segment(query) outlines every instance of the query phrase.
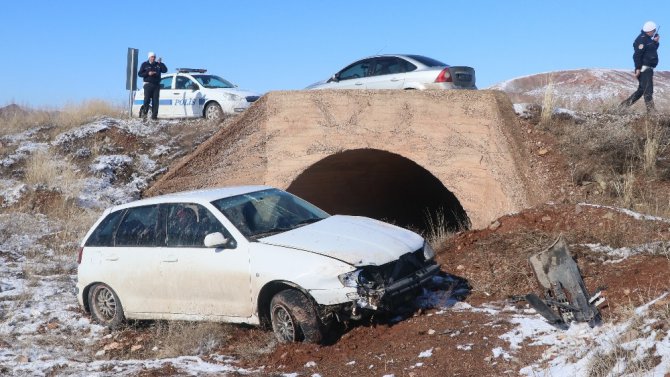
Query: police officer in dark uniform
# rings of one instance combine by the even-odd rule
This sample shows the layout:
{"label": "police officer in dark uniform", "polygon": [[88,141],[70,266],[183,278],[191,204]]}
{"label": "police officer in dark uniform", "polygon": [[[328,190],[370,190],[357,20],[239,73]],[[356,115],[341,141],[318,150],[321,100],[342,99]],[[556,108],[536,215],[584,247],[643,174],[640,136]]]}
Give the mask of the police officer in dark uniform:
{"label": "police officer in dark uniform", "polygon": [[657,52],[660,37],[658,33],[656,24],[651,21],[647,21],[643,26],[641,33],[635,40],[633,44],[634,51],[633,58],[635,66],[635,74],[639,83],[638,89],[628,98],[621,103],[621,107],[629,107],[643,96],[648,113],[655,113],[655,108],[653,98],[653,71],[658,63],[658,56]]}
{"label": "police officer in dark uniform", "polygon": [[161,73],[167,73],[167,68],[160,58],[157,60],[154,52],[148,52],[148,61],[143,62],[138,72],[138,76],[143,77],[144,86],[144,103],[140,110],[140,117],[145,118],[149,109],[149,104],[151,101],[152,117],[153,121],[157,119],[159,104],[160,87]]}

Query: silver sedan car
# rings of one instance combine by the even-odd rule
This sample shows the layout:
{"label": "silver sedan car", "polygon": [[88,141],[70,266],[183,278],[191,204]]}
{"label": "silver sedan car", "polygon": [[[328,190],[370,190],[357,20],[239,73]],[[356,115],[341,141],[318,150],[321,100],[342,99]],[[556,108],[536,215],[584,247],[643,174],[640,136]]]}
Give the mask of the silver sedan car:
{"label": "silver sedan car", "polygon": [[477,89],[475,83],[475,71],[472,67],[462,66],[450,66],[442,62],[428,57],[417,55],[377,55],[358,60],[333,75],[330,79],[318,82],[311,85],[305,89],[416,89],[420,90],[427,89]]}

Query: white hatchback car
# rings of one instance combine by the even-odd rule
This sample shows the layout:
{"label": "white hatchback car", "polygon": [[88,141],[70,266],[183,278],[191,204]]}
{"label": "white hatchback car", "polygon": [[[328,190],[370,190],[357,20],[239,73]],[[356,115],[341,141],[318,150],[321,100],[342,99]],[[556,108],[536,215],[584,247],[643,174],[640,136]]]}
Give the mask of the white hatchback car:
{"label": "white hatchback car", "polygon": [[417,233],[370,218],[338,215],[331,216],[309,203],[289,193],[267,186],[244,186],[179,193],[145,199],[107,209],[83,239],[78,259],[78,280],[76,289],[79,303],[100,324],[117,327],[126,319],[207,320],[254,324],[272,328],[280,342],[304,341],[319,342],[332,321],[356,320],[375,311],[385,311],[414,298],[421,287],[440,271],[431,248]]}
{"label": "white hatchback car", "polygon": [[[261,96],[256,93],[239,89],[237,86],[218,76],[207,74],[205,69],[178,68],[176,73],[163,75],[160,82],[160,94],[158,118],[197,118],[204,117],[208,119],[219,119],[228,114],[241,113]],[[144,102],[144,92],[141,88],[135,92],[131,113],[135,117],[139,117],[141,108]]]}
{"label": "white hatchback car", "polygon": [[420,90],[427,89],[476,89],[475,69],[465,66],[451,66],[431,58],[419,55],[378,55],[362,59],[351,64],[333,75],[330,79],[316,82],[305,89],[416,89]]}

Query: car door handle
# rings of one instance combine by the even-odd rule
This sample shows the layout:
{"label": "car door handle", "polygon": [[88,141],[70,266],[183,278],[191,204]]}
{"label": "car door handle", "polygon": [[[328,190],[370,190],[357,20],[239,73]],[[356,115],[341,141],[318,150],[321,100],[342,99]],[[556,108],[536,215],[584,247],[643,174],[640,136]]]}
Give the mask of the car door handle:
{"label": "car door handle", "polygon": [[391,78],[390,81],[392,82],[396,82],[401,80],[396,78],[395,78]]}
{"label": "car door handle", "polygon": [[361,82],[357,82],[356,81],[355,85],[359,86],[364,84]]}
{"label": "car door handle", "polygon": [[178,260],[178,258],[173,256],[167,256],[169,257],[165,257],[162,261],[163,262],[170,263],[179,261]]}
{"label": "car door handle", "polygon": [[105,255],[105,260],[110,261],[117,261],[119,259],[117,255],[107,255],[106,257]]}

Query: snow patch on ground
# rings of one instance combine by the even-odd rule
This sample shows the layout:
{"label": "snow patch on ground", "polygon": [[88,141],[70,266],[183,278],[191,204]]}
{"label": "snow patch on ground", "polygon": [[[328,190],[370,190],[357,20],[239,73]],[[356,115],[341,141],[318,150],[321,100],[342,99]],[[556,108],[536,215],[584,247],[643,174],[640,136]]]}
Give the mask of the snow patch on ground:
{"label": "snow patch on ground", "polygon": [[110,128],[117,122],[114,119],[103,117],[94,122],[88,124],[65,132],[57,135],[52,144],[58,146],[71,143],[76,140],[81,139]]}
{"label": "snow patch on ground", "polygon": [[638,220],[658,221],[663,222],[670,223],[670,219],[654,216],[643,214],[623,208],[609,206],[601,205],[586,203],[580,203],[577,205],[598,208],[603,208],[628,215]]}
{"label": "snow patch on ground", "polygon": [[603,261],[606,263],[618,263],[634,255],[643,254],[656,254],[659,252],[666,252],[670,246],[667,242],[660,241],[631,247],[613,248],[609,246],[598,244],[577,244],[588,248],[593,252],[600,253],[609,258],[614,258]]}
{"label": "snow patch on ground", "polygon": [[26,189],[26,184],[10,179],[0,179],[0,195],[3,199],[2,204],[3,207],[9,206],[13,204],[20,199],[22,195]]}

